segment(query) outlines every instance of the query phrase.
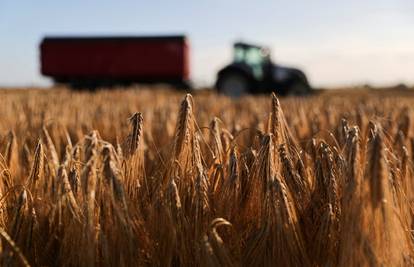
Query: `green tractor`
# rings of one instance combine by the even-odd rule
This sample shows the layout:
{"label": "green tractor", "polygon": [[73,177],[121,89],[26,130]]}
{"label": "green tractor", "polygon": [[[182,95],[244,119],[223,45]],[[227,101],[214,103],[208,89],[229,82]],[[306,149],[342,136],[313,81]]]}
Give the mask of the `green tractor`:
{"label": "green tractor", "polygon": [[219,93],[235,97],[239,97],[246,94],[255,94],[275,92],[281,95],[306,95],[311,93],[312,89],[308,82],[306,75],[301,70],[293,68],[277,65],[272,62],[269,49],[259,46],[240,42],[234,43],[234,59],[232,63],[226,66],[218,72],[217,76],[216,87]]}

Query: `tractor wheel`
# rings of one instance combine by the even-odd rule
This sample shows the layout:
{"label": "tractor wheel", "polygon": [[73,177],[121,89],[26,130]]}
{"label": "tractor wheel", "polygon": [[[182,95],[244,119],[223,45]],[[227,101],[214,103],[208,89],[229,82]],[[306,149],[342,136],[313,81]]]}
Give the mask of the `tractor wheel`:
{"label": "tractor wheel", "polygon": [[301,96],[310,94],[311,91],[310,86],[301,81],[296,81],[292,83],[287,92],[287,95],[296,96]]}
{"label": "tractor wheel", "polygon": [[247,78],[240,74],[236,73],[228,73],[230,74],[226,74],[219,78],[217,85],[218,92],[225,95],[236,98],[240,97],[249,93],[249,83],[247,79]]}

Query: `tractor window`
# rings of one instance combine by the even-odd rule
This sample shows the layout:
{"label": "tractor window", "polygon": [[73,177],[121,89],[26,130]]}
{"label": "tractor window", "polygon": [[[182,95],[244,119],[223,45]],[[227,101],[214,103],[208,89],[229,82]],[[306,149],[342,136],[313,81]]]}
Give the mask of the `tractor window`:
{"label": "tractor window", "polygon": [[237,62],[244,62],[245,60],[245,49],[237,47],[234,50],[234,61]]}
{"label": "tractor window", "polygon": [[234,56],[234,60],[237,62],[244,62],[250,65],[261,65],[266,59],[262,50],[262,49],[254,47],[248,48],[236,47],[234,51],[235,52]]}
{"label": "tractor window", "polygon": [[248,49],[246,55],[246,62],[251,65],[262,65],[263,61],[263,58],[261,49]]}
{"label": "tractor window", "polygon": [[252,69],[254,76],[258,79],[262,79],[263,75],[263,68],[262,70],[263,65],[267,59],[262,49],[257,47],[237,47],[236,45],[234,52],[234,61],[237,62],[244,63],[250,66]]}

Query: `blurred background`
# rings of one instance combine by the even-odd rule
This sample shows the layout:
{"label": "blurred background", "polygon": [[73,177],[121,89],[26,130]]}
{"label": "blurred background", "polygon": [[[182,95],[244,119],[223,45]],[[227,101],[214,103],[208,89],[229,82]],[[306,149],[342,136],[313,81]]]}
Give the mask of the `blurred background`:
{"label": "blurred background", "polygon": [[191,47],[191,78],[197,86],[211,86],[214,82],[217,70],[230,61],[232,56],[232,45],[234,41],[241,40],[266,45],[271,49],[273,60],[277,63],[296,66],[305,71],[311,83],[316,87],[335,87],[368,84],[375,86],[385,86],[403,83],[410,85],[414,84],[414,0],[374,0],[324,1],[320,0],[308,1],[238,1],[234,0],[184,1],[83,1],[78,0],[64,1],[22,1],[0,0],[0,86],[50,86],[51,81],[41,76],[39,68],[39,43],[45,35],[125,35],[185,33],[189,38]]}

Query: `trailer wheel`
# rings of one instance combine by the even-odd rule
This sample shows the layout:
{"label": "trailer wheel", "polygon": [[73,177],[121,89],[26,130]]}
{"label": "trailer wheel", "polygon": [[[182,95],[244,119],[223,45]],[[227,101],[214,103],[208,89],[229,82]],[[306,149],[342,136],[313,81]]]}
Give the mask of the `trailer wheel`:
{"label": "trailer wheel", "polygon": [[221,77],[219,79],[217,83],[217,88],[219,93],[232,97],[238,98],[249,93],[249,83],[247,79],[247,78],[240,74],[236,73],[227,73],[229,74],[225,74]]}

